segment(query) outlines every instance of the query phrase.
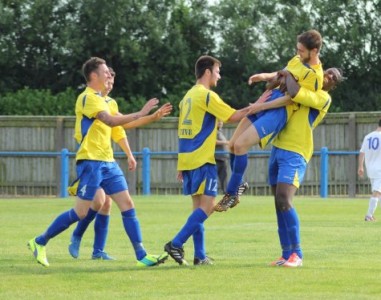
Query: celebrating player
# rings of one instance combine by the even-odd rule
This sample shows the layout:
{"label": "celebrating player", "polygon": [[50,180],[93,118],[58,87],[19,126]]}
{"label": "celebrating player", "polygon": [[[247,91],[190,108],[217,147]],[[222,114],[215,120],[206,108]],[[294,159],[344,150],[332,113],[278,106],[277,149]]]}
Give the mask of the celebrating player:
{"label": "celebrating player", "polygon": [[[81,240],[88,226],[95,218],[94,229],[94,239],[92,259],[113,260],[114,258],[108,255],[104,250],[106,243],[108,232],[109,217],[111,212],[112,200],[110,196],[105,194],[103,189],[99,188],[96,193],[95,197],[91,204],[89,211],[86,217],[78,222],[76,227],[71,237],[71,242],[68,248],[70,255],[74,258],[78,258]],[[138,119],[123,125],[125,129],[135,128],[159,120],[170,113],[172,109],[172,104],[166,103],[154,113],[150,115],[144,116]],[[128,167],[129,171],[135,171],[137,163],[132,153],[124,130],[118,126],[113,128],[113,136],[126,155],[128,160]],[[108,80],[106,88],[102,93],[102,95],[110,108],[110,110],[118,114],[118,105],[116,101],[108,96],[112,89],[114,84],[115,73],[113,69],[109,67],[111,78]],[[69,193],[71,189],[69,188]]]}
{"label": "celebrating player", "polygon": [[331,97],[327,93],[338,85],[343,79],[341,72],[335,68],[329,68],[324,72],[323,89],[316,92],[312,92],[305,88],[299,86],[292,75],[286,71],[281,71],[281,75],[285,76],[285,80],[288,92],[294,102],[299,104],[300,108],[294,113],[285,126],[274,139],[273,146],[269,160],[269,180],[274,196],[278,227],[278,233],[280,242],[282,249],[282,256],[270,264],[274,266],[297,267],[302,266],[303,255],[300,240],[300,227],[298,215],[293,205],[293,197],[303,180],[306,168],[313,152],[313,130],[322,120],[325,116],[331,104]]}
{"label": "celebrating player", "polygon": [[[251,113],[256,112],[260,109],[267,108],[280,108],[252,114],[240,122],[231,139],[229,144],[232,173],[228,183],[227,188],[223,197],[216,206],[215,210],[221,212],[233,207],[239,203],[239,187],[243,180],[243,176],[248,163],[248,152],[251,147],[258,144],[263,148],[282,130],[298,106],[293,104],[289,95],[286,95],[278,89],[274,89],[265,106],[260,102],[255,103],[252,107]],[[319,32],[315,30],[310,30],[300,34],[297,38],[297,55],[288,62],[286,69],[297,79],[300,86],[307,88],[312,91],[316,91],[322,89],[323,79],[323,70],[319,58],[319,54],[322,44],[322,38]],[[272,81],[276,83],[274,79],[278,77],[278,72],[255,74],[249,78],[249,84],[261,81]]]}
{"label": "celebrating player", "polygon": [[119,115],[110,108],[101,94],[111,77],[110,71],[103,59],[93,57],[84,63],[82,70],[87,83],[87,88],[77,97],[76,108],[75,138],[80,145],[76,154],[76,168],[78,177],[75,184],[77,193],[76,202],[74,208],[60,214],[47,229],[44,233],[29,241],[28,245],[38,263],[48,268],[49,264],[46,255],[46,246],[50,239],[56,236],[65,230],[72,224],[86,217],[88,213],[91,203],[95,196],[98,189],[102,188],[117,204],[121,212],[124,228],[134,248],[138,266],[152,266],[160,264],[169,256],[165,253],[159,256],[147,254],[142,242],[141,230],[132,199],[128,191],[128,186],[122,171],[114,159],[111,144],[111,140],[114,136],[113,128],[140,118],[148,114],[158,104],[158,99],[154,98],[148,101],[139,112],[126,115]]}
{"label": "celebrating player", "polygon": [[211,88],[215,87],[220,79],[220,61],[210,56],[201,56],[197,61],[195,67],[196,83],[186,94],[180,103],[180,113],[178,127],[179,144],[178,165],[178,179],[183,182],[183,194],[192,196],[193,206],[193,211],[182,228],[173,239],[166,244],[164,249],[178,264],[185,264],[183,245],[193,235],[194,249],[194,265],[212,264],[211,260],[206,256],[204,236],[204,223],[214,210],[218,184],[217,172],[215,164],[215,149],[217,133],[217,124],[218,120],[233,122],[239,122],[249,111],[249,106],[239,110],[233,109],[222,100]]}

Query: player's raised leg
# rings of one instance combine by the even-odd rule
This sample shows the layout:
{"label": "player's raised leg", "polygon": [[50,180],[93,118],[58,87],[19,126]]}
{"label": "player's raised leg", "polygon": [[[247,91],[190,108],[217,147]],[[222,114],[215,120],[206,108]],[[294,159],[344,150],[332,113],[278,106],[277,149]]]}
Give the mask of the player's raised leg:
{"label": "player's raised leg", "polygon": [[[247,189],[246,185],[242,185],[243,180],[243,176],[248,164],[248,158],[247,153],[250,148],[254,145],[259,143],[260,139],[256,129],[248,118],[246,118],[241,122],[243,123],[239,130],[239,135],[234,138],[230,147],[234,154],[234,160],[232,172],[230,179],[228,183],[226,192],[224,196],[218,203],[215,208],[215,211],[221,212],[226,210],[235,206],[239,203],[239,197],[238,193],[241,186],[241,192]],[[242,131],[241,128],[247,128]]]}

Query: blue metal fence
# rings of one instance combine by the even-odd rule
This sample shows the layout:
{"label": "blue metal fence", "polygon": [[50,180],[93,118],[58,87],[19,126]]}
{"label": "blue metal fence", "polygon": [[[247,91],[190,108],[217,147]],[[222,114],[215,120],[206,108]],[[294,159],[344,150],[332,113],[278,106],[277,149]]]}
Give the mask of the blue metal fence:
{"label": "blue metal fence", "polygon": [[[63,149],[59,152],[0,152],[0,157],[60,157],[60,188],[59,195],[63,198],[68,197],[68,192],[67,190],[69,182],[69,158],[75,156],[75,152],[71,152],[67,149]],[[330,155],[358,155],[359,151],[329,151],[327,147],[323,147],[320,151],[315,151],[313,155],[320,155],[320,195],[323,199],[328,197],[329,158]],[[150,163],[152,155],[159,156],[174,155],[176,152],[165,151],[161,152],[151,152],[149,148],[145,148],[140,152],[134,152],[133,154],[137,157],[142,157],[142,177],[143,195],[150,195]],[[269,155],[271,151],[250,151],[248,155]],[[116,152],[114,156],[124,156],[124,152]]]}

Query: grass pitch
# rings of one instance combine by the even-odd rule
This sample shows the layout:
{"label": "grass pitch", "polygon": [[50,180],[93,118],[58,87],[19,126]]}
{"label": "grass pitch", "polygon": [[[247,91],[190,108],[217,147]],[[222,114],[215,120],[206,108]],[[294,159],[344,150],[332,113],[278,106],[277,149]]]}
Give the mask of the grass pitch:
{"label": "grass pitch", "polygon": [[[77,260],[70,257],[67,248],[74,225],[50,241],[47,247],[47,254],[50,264],[48,269],[36,263],[31,253],[26,246],[28,240],[43,232],[57,215],[72,206],[74,199],[0,199],[0,223],[1,233],[0,256],[0,299],[167,299],[364,299],[379,299],[381,295],[380,277],[381,265],[380,244],[381,222],[364,222],[363,218],[368,206],[368,199],[328,199],[295,197],[295,206],[300,216],[304,264],[303,268],[291,269],[267,266],[269,262],[280,256],[275,215],[272,198],[243,196],[241,204],[226,213],[214,213],[206,223],[207,253],[216,260],[214,266],[180,267],[170,257],[164,265],[143,269],[135,267],[135,259],[132,247],[124,231],[119,211],[115,205],[113,209],[106,252],[118,259],[114,261],[92,261],[93,225],[91,224],[82,241],[80,256]],[[191,209],[191,199],[184,196],[134,196],[137,212],[142,229],[144,244],[149,253],[162,254],[164,244],[173,237],[184,223]],[[193,262],[193,244],[191,238],[185,246],[186,260]]]}

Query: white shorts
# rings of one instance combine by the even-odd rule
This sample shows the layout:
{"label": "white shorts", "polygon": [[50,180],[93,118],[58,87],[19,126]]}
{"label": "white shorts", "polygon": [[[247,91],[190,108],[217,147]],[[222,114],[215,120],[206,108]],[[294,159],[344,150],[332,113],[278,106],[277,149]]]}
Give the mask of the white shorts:
{"label": "white shorts", "polygon": [[380,192],[381,194],[381,178],[374,178],[370,179],[371,184],[371,188],[372,192]]}

